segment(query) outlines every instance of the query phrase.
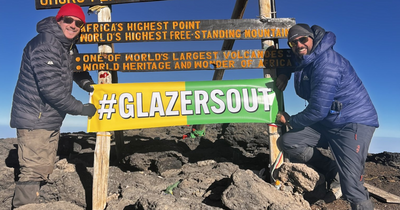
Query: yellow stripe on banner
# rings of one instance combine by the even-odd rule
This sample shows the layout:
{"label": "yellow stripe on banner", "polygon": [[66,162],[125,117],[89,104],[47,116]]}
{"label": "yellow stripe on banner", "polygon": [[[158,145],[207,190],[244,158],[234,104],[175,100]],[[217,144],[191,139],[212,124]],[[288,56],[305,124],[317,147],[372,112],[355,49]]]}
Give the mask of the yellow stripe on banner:
{"label": "yellow stripe on banner", "polygon": [[181,116],[180,91],[185,90],[185,82],[163,82],[161,83],[138,83],[116,84],[109,84],[93,85],[94,91],[91,95],[90,101],[96,106],[97,110],[96,114],[88,121],[88,125],[87,132],[111,131],[120,130],[125,130],[142,128],[163,127],[177,125],[187,125],[187,120],[186,116]]}
{"label": "yellow stripe on banner", "polygon": [[102,135],[98,134],[95,136],[102,136],[111,137],[111,135]]}

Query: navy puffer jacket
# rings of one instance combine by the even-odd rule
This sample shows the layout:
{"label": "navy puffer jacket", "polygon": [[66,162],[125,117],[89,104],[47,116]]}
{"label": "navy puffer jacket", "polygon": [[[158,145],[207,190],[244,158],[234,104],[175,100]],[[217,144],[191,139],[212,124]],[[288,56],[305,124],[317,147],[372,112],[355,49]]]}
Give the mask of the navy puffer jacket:
{"label": "navy puffer jacket", "polygon": [[[303,56],[303,58],[298,60],[295,71],[294,80],[296,93],[302,98],[308,101],[308,106],[301,112],[290,117],[290,123],[293,128],[299,128],[309,126],[318,122],[330,128],[341,127],[348,123],[357,123],[375,127],[379,127],[378,118],[377,113],[365,87],[348,60],[332,49],[336,42],[336,36],[331,32],[327,32],[319,26],[313,26],[314,36],[314,46],[311,54]],[[332,103],[335,99],[344,105],[340,113],[330,113]]]}
{"label": "navy puffer jacket", "polygon": [[81,88],[86,82],[93,82],[90,76],[87,72],[81,73],[74,73],[72,67],[73,54],[78,53],[75,44],[77,40],[71,40],[67,39],[56,21],[55,17],[49,17],[44,19],[37,24],[37,31],[39,34],[30,41],[26,46],[23,53],[19,76],[14,93],[11,114],[11,120],[10,125],[12,128],[27,129],[35,129],[58,130],[61,126],[66,114],[78,115],[82,114],[83,106],[82,102],[76,99],[71,95],[74,79]]}

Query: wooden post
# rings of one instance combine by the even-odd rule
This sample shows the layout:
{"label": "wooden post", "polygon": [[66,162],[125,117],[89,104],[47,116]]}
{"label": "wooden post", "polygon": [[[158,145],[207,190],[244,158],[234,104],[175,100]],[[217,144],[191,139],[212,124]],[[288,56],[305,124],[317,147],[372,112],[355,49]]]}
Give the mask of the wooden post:
{"label": "wooden post", "polygon": [[[248,0],[237,0],[235,5],[234,10],[232,13],[231,19],[242,19]],[[233,47],[235,40],[224,40],[223,45],[221,50],[231,50]],[[224,73],[225,70],[223,69],[219,69],[221,70],[215,70],[213,77],[213,80],[222,80]]]}
{"label": "wooden post", "polygon": [[108,186],[109,162],[110,141],[111,135],[109,132],[98,132],[96,136],[96,143],[94,155],[94,171],[93,176],[92,209],[95,210],[101,210],[105,209],[106,205],[107,194]]}
{"label": "wooden post", "polygon": [[[242,19],[248,0],[237,0],[233,11],[231,17],[231,19]],[[233,47],[235,40],[224,40],[221,50],[231,50]],[[222,80],[225,70],[223,69],[218,69],[220,70],[215,70],[212,81],[213,80]],[[204,130],[206,125],[202,124],[203,125],[193,125],[192,129],[193,128],[197,130]]]}
{"label": "wooden post", "polygon": [[[277,140],[279,136],[280,131],[276,125],[272,124],[271,123],[268,127],[269,132],[270,160],[270,165],[272,168],[274,164],[277,159],[280,152],[277,146]],[[262,22],[264,20],[262,19],[270,18],[274,18],[276,17],[274,5],[275,5],[274,0],[259,0],[260,18]],[[271,47],[277,49],[278,49],[277,42],[276,40],[262,40],[262,49],[267,49]],[[276,79],[277,75],[276,74],[276,69],[263,69],[264,78],[269,78]],[[278,97],[278,103],[281,104],[283,103],[283,97]],[[276,167],[280,167],[281,163],[276,166]],[[272,173],[271,175],[271,182],[272,180]]]}
{"label": "wooden post", "polygon": [[372,196],[381,201],[388,203],[395,203],[400,204],[400,197],[373,186],[366,183],[364,183],[364,185],[368,190]]}
{"label": "wooden post", "polygon": [[[96,143],[94,155],[94,166],[93,181],[93,185],[92,210],[101,210],[105,209],[106,205],[107,193],[108,185],[109,163],[109,156],[111,136],[111,132],[98,132],[96,138]],[[105,6],[98,10],[98,22],[111,22],[111,10],[109,6]],[[107,84],[112,83],[112,76],[110,72],[106,71],[98,71],[98,84]],[[112,53],[112,44],[101,44],[98,48],[100,53]]]}

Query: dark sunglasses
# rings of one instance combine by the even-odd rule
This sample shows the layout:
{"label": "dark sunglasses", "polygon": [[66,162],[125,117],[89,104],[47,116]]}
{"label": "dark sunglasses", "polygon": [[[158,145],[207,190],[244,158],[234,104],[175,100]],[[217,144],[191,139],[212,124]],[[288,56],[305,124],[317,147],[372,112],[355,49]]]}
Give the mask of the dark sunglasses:
{"label": "dark sunglasses", "polygon": [[68,24],[72,24],[75,20],[75,25],[80,28],[82,28],[84,26],[84,22],[80,20],[76,20],[70,17],[66,16],[63,17],[63,22]]}
{"label": "dark sunglasses", "polygon": [[299,43],[304,44],[308,42],[309,38],[310,37],[302,37],[296,40],[290,41],[289,40],[288,44],[291,48],[297,46],[297,42],[301,42]]}

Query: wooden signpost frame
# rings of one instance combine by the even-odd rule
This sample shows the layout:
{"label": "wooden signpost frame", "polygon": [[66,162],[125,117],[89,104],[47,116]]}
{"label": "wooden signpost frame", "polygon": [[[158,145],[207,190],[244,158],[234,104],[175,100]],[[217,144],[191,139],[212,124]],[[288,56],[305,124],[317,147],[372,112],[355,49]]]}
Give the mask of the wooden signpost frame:
{"label": "wooden signpost frame", "polygon": [[[92,209],[98,210],[105,209],[106,205],[107,197],[108,180],[110,143],[112,135],[110,132],[97,132],[96,143],[94,155],[93,192],[92,197]],[[89,6],[98,7],[97,11],[99,24],[111,23],[111,4],[128,3],[141,2],[160,1],[162,0],[117,0],[113,1],[95,0],[76,0],[71,3],[75,3],[80,6]],[[274,0],[259,0],[260,12],[260,20],[264,21],[268,20],[272,22],[277,21],[284,25],[286,20],[271,20],[272,17],[271,4]],[[107,68],[98,72],[98,84],[103,84],[116,83],[118,80],[116,71],[109,71]],[[231,19],[231,22],[246,23],[242,21],[236,21],[233,19],[241,19],[243,15],[248,0],[237,0],[235,6]],[[276,140],[279,136],[276,126],[272,125],[269,130],[270,140],[270,151],[271,163],[274,162],[276,154],[275,150],[276,144]],[[52,0],[36,0],[36,9],[43,9],[60,8],[64,4],[51,4]],[[113,44],[115,42],[99,41],[99,54],[107,54],[114,53]],[[123,147],[122,136],[122,131],[116,131],[114,135],[116,142],[117,156],[121,152]],[[221,50],[231,50],[233,46],[235,39],[225,39]],[[266,40],[262,40],[262,49],[266,49],[270,46],[275,46],[277,50],[276,40]],[[225,69],[220,68],[215,71],[213,80],[221,80]],[[264,69],[264,76],[275,78],[276,76],[275,69]],[[209,27],[218,23],[210,20]],[[249,21],[253,24],[259,25],[260,24],[253,21],[255,20],[244,20]],[[286,35],[279,35],[274,38],[284,38]],[[207,22],[204,26],[207,27]],[[255,39],[254,38],[246,38],[248,39]],[[272,37],[264,37],[268,38]],[[204,40],[208,39],[200,39]]]}
{"label": "wooden signpost frame", "polygon": [[[112,135],[110,132],[98,132],[96,136],[96,143],[94,155],[94,164],[92,202],[91,209],[98,210],[105,209],[107,199],[109,164],[110,143]],[[111,4],[134,3],[141,2],[162,1],[164,0],[116,0],[112,1],[104,0],[70,0],[80,6],[98,6],[97,14],[99,23],[111,23]],[[274,124],[270,124],[268,132],[269,133],[270,167],[278,167],[283,163],[277,160],[282,160],[283,156],[280,152],[277,146],[277,140],[283,129]],[[276,17],[275,4],[275,0],[259,0],[259,5],[260,21],[266,21]],[[400,198],[392,195],[391,194],[365,183],[364,184],[372,195],[385,202],[392,203],[400,203]],[[118,83],[117,71],[110,71],[106,69],[98,72],[98,84]],[[248,0],[236,0],[235,7],[231,19],[242,19]],[[65,4],[56,4],[51,0],[35,0],[37,10],[44,9],[59,8]],[[113,42],[108,42],[104,41],[99,43],[99,54],[109,54],[114,53]],[[277,39],[261,39],[262,49],[278,49],[278,44]],[[115,131],[114,136],[116,143],[117,157],[123,149],[122,135],[122,131]],[[263,68],[263,77],[276,79],[276,69],[271,66],[268,68]],[[225,39],[221,50],[231,50],[236,39]],[[222,80],[225,69],[220,68],[215,70],[213,80]],[[283,95],[278,100],[279,110],[284,111]],[[198,129],[204,128],[205,125],[195,125]],[[274,179],[271,176],[271,181]]]}
{"label": "wooden signpost frame", "polygon": [[[280,151],[277,144],[277,141],[282,132],[281,127],[274,124],[269,124],[268,128],[269,140],[270,171],[271,183],[274,179],[273,175],[273,171],[277,168],[281,166],[282,162],[281,160],[279,163],[279,159],[283,159],[283,153],[281,158],[279,158]],[[271,18],[276,18],[275,0],[259,0],[260,16],[261,20]],[[270,48],[275,49],[279,48],[277,40],[262,40],[261,43],[263,49],[268,49]],[[276,68],[266,68],[263,70],[264,74],[264,78],[271,78],[275,80],[277,77]],[[279,111],[284,111],[283,96],[283,92],[282,95],[278,100]],[[278,162],[274,164],[277,160]]]}
{"label": "wooden signpost frame", "polygon": [[[111,139],[111,132],[97,132],[96,138],[96,142],[94,154],[94,165],[93,180],[92,203],[92,210],[100,210],[105,209],[106,205],[107,197],[108,186],[109,164],[110,145]],[[111,22],[111,9],[109,5],[98,10],[98,22]],[[98,84],[108,84],[112,83],[112,76],[110,72],[106,71],[98,71]],[[99,53],[113,53],[113,46],[110,44],[99,44],[98,51],[99,49]]]}
{"label": "wooden signpost frame", "polygon": [[[109,147],[111,139],[109,132],[98,132],[96,142],[95,159],[94,166],[93,189],[93,209],[104,209],[106,205],[109,161]],[[279,135],[277,126],[273,124],[269,126],[270,155],[270,166],[272,166],[275,161],[278,157],[279,150],[276,145],[276,140],[278,139]],[[260,8],[260,17],[271,17],[271,0],[259,0]],[[271,46],[276,46],[276,41],[267,40],[263,40],[262,43],[263,50]],[[276,78],[276,69],[269,69],[271,70],[264,69],[264,76],[269,77],[273,74],[272,78]],[[241,8],[244,10],[246,4],[240,0],[236,0],[240,2],[235,5],[243,5],[235,7],[236,10]],[[101,46],[99,46],[99,53],[111,53],[113,50],[101,50]],[[233,47],[233,43],[234,42],[230,41],[231,44],[227,43],[227,47]],[[99,18],[99,22],[102,22],[103,18]],[[111,11],[109,19],[111,22]],[[239,13],[242,15],[244,11]],[[270,11],[268,15],[268,11]],[[99,71],[99,75],[101,74]],[[221,71],[219,74],[221,75]]]}

